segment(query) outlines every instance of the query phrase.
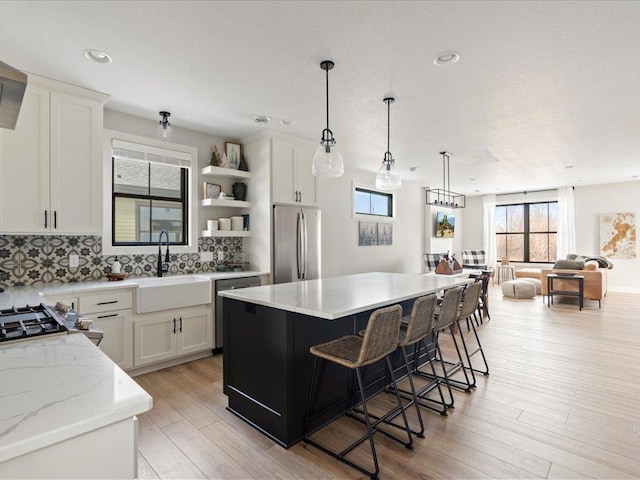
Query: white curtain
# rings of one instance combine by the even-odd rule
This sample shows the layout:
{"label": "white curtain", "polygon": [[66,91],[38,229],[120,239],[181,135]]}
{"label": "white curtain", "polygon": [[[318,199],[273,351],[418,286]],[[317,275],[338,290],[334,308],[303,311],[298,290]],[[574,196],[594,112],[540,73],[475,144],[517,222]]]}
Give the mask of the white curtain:
{"label": "white curtain", "polygon": [[557,259],[564,259],[568,253],[576,253],[575,211],[575,204],[573,186],[558,188],[558,208],[559,212],[558,221],[557,246]]}
{"label": "white curtain", "polygon": [[483,242],[483,248],[486,253],[486,263],[488,268],[495,268],[497,263],[496,240],[495,214],[496,202],[496,196],[493,194],[483,195],[484,217]]}

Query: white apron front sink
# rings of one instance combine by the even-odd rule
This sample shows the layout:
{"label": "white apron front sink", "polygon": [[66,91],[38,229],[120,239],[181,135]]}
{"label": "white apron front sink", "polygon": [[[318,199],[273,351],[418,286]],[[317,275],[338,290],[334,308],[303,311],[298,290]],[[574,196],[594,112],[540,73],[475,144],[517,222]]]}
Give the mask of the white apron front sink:
{"label": "white apron front sink", "polygon": [[185,275],[154,278],[137,280],[138,285],[136,296],[136,313],[144,313],[181,308],[211,303],[211,283],[209,278],[192,275]]}

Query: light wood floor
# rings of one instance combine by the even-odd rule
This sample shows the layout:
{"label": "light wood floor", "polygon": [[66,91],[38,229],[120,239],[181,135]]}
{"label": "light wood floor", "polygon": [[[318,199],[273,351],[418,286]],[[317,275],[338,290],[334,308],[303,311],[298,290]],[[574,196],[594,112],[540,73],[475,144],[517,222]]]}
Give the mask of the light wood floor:
{"label": "light wood floor", "polygon": [[[378,434],[376,440],[383,479],[477,478],[639,478],[640,474],[640,295],[609,293],[600,311],[596,302],[585,301],[585,309],[579,313],[575,299],[557,300],[551,310],[543,305],[541,296],[534,300],[504,300],[497,285],[491,289],[491,319],[478,329],[491,367],[491,376],[479,376],[476,390],[469,394],[454,392],[456,408],[446,417],[425,411],[426,439],[415,439],[413,452]],[[226,398],[222,393],[222,356],[216,356],[134,378],[154,397],[154,409],[139,417],[139,478],[286,479],[364,478],[361,474],[302,442],[286,451],[225,410]],[[358,425],[348,420],[321,433],[333,443],[354,435]],[[354,458],[365,459],[366,450],[359,446]]]}

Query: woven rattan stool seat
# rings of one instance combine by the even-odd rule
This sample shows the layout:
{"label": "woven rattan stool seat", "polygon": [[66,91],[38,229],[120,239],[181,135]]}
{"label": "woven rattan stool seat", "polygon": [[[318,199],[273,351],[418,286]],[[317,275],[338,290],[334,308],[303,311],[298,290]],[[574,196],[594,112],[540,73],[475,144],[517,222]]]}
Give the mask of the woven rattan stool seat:
{"label": "woven rattan stool seat", "polygon": [[[326,343],[310,347],[310,353],[321,358],[337,363],[349,368],[356,368],[358,359],[362,345],[363,337],[353,335],[343,337]],[[364,337],[364,329],[362,333]]]}

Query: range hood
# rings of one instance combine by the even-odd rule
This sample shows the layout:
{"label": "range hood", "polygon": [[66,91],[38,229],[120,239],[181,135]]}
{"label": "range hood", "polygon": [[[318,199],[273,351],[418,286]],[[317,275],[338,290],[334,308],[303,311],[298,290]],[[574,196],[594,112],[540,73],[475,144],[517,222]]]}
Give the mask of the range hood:
{"label": "range hood", "polygon": [[2,128],[14,130],[17,122],[27,83],[27,75],[16,69],[0,61],[0,128]]}

